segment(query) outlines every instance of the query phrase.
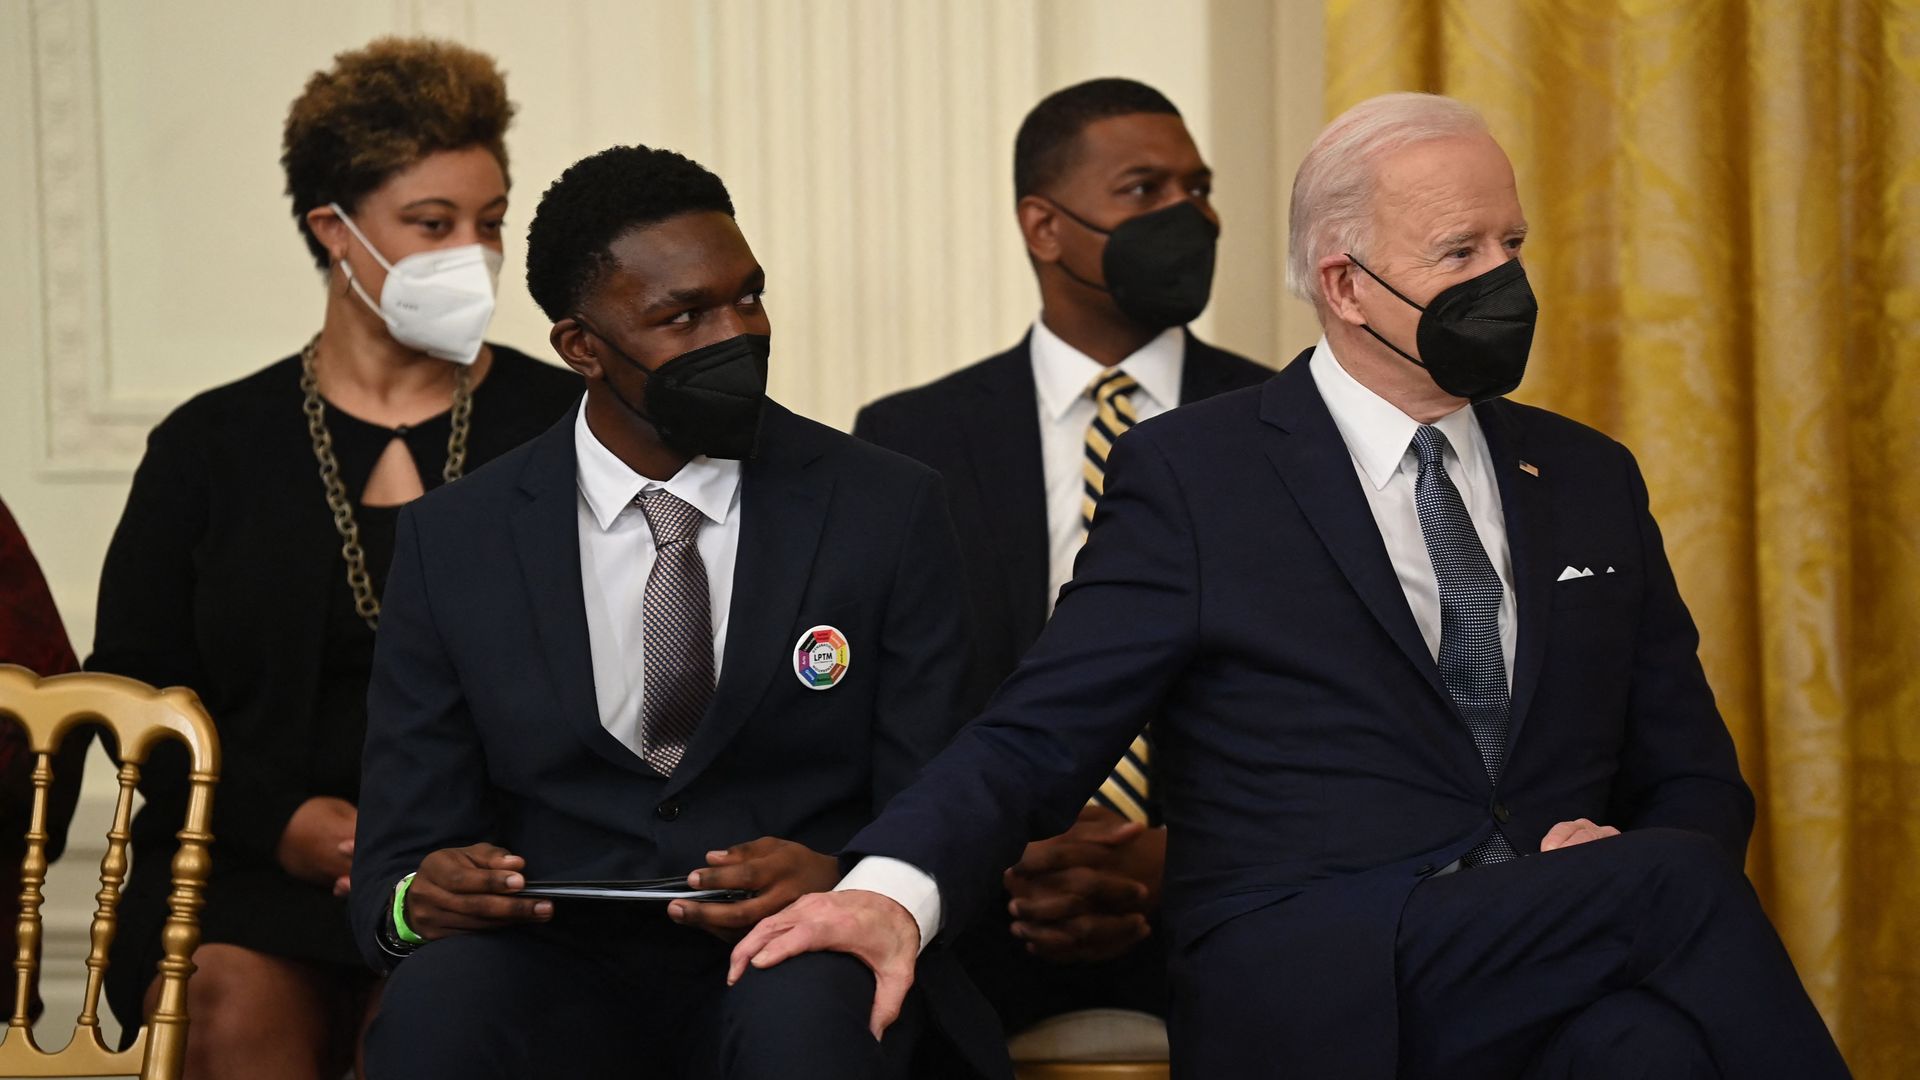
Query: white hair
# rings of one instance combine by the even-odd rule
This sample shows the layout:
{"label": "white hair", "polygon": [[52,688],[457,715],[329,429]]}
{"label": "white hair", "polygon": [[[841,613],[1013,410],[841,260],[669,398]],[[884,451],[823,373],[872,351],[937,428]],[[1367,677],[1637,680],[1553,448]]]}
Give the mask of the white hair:
{"label": "white hair", "polygon": [[1369,238],[1376,167],[1386,155],[1422,141],[1487,132],[1486,122],[1474,108],[1458,100],[1434,94],[1403,92],[1376,96],[1347,109],[1321,132],[1303,159],[1295,178],[1290,201],[1287,283],[1293,293],[1318,307],[1322,303],[1318,266],[1329,253],[1365,250]]}

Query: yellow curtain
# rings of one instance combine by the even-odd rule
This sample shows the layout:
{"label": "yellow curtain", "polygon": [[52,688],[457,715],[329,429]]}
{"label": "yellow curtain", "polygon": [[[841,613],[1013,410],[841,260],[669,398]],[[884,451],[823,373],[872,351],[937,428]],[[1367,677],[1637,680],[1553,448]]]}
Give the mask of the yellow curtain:
{"label": "yellow curtain", "polygon": [[1574,416],[1620,438],[1638,453],[1682,588],[1703,633],[1702,656],[1761,808],[1749,871],[1813,995],[1860,1078],[1920,1077],[1920,1],[1903,0],[1327,0],[1328,116],[1374,94],[1400,89],[1444,92],[1479,106],[1512,157],[1532,229],[1526,258],[1543,312],[1522,399]]}

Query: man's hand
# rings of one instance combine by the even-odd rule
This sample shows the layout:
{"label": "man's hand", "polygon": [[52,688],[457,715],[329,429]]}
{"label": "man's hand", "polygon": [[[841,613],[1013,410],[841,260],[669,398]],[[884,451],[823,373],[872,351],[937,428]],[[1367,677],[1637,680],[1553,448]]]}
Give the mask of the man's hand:
{"label": "man's hand", "polygon": [[351,858],[358,810],[353,804],[335,797],[314,796],[301,803],[287,823],[277,844],[276,857],[283,870],[297,879],[330,888],[335,896],[344,896],[350,886]]}
{"label": "man's hand", "polygon": [[729,941],[770,914],[781,911],[803,895],[832,889],[841,879],[837,860],[794,842],[771,837],[707,853],[708,868],[689,873],[688,882],[693,888],[742,889],[757,893],[752,899],[730,903],[709,903],[677,901],[669,905],[668,914],[675,922],[704,929]]}
{"label": "man's hand", "polygon": [[1082,963],[1112,958],[1127,951],[1151,933],[1147,915],[1157,907],[1165,860],[1165,829],[1149,829],[1101,806],[1085,807],[1073,827],[1059,836],[1029,844],[1021,861],[1006,872],[1004,880],[1011,897],[1012,933],[1026,943],[1027,952],[1057,963]]}
{"label": "man's hand", "polygon": [[548,920],[552,913],[552,901],[513,896],[524,886],[524,859],[492,844],[481,843],[461,848],[442,849],[429,854],[421,863],[405,899],[405,918],[410,928],[422,938],[433,940],[459,933]]}
{"label": "man's hand", "polygon": [[875,974],[876,990],[870,1017],[870,1031],[877,1041],[898,1016],[913,978],[920,945],[918,924],[904,906],[880,894],[858,889],[806,895],[783,910],[760,921],[733,950],[728,975],[729,987],[740,979],[749,965],[762,970],[809,951],[837,951],[856,957]]}
{"label": "man's hand", "polygon": [[1582,818],[1572,821],[1562,822],[1554,826],[1543,838],[1540,848],[1542,852],[1552,851],[1560,848],[1573,846],[1604,838],[1621,835],[1621,831],[1616,827],[1598,825],[1589,819]]}

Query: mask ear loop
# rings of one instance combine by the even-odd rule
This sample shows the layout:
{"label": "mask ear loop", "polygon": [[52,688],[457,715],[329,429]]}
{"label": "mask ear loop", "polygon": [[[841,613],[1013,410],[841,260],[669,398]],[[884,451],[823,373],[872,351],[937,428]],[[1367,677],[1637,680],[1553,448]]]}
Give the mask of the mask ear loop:
{"label": "mask ear loop", "polygon": [[[571,316],[578,325],[613,351],[616,356],[640,371],[643,376],[650,381],[653,373],[629,355],[577,311]],[[616,399],[633,414],[659,430],[660,425],[651,415],[636,406],[616,387],[611,379],[602,378],[603,383]]]}
{"label": "mask ear loop", "polygon": [[625,362],[640,370],[642,374],[650,376],[651,372],[625,352],[607,335],[600,331],[582,315],[576,312],[571,316],[577,324],[583,328],[586,332],[599,339],[606,345],[621,359]]}
{"label": "mask ear loop", "polygon": [[1114,230],[1102,228],[1093,224],[1072,211],[1064,205],[1054,200],[1049,196],[1042,196],[1072,221],[1091,232],[1110,237]]}
{"label": "mask ear loop", "polygon": [[[341,258],[340,265],[347,285],[373,313],[380,317],[391,331],[392,321],[380,305],[375,302],[359,281],[348,260]],[[367,239],[352,219],[336,201],[328,204],[362,246],[390,276],[394,268]]]}
{"label": "mask ear loop", "polygon": [[[1426,308],[1416,303],[1397,290],[1349,252],[1344,252],[1353,265],[1357,266],[1396,297],[1424,315]],[[1359,326],[1378,341],[1400,356],[1424,369],[1429,368],[1426,363],[1397,346],[1383,336],[1368,324],[1364,322]]]}
{"label": "mask ear loop", "polygon": [[1415,302],[1396,289],[1349,252],[1344,252],[1345,256],[1353,263],[1396,297],[1422,313],[1426,312],[1426,307]]}
{"label": "mask ear loop", "polygon": [[383,269],[391,274],[393,266],[368,240],[353,220],[338,203],[329,203],[329,208],[332,209],[362,246],[371,254]]}
{"label": "mask ear loop", "polygon": [[[1110,238],[1113,231],[1092,224],[1049,196],[1039,196],[1045,199],[1071,221],[1089,231]],[[1112,292],[1110,288],[1096,283],[1074,271],[1063,258],[1055,262],[1061,271],[1072,280],[1092,290],[1111,296]]]}

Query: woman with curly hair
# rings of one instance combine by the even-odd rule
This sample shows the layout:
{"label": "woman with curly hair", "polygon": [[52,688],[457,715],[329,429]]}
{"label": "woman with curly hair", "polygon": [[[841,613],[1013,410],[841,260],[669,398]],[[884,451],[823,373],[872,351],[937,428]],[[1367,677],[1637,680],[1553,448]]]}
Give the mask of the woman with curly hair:
{"label": "woman with curly hair", "polygon": [[[185,403],[154,429],[104,565],[92,668],[198,691],[222,736],[223,768],[214,803],[212,867],[189,994],[188,1075],[195,1077],[338,1077],[378,993],[351,939],[346,904],[374,635],[399,507],[545,430],[580,397],[578,378],[483,338],[493,308],[509,189],[504,135],[514,108],[491,58],[451,43],[387,38],[342,55],[308,82],[286,121],[282,160],[294,218],[327,286],[319,330],[297,353]],[[152,1007],[169,869],[186,794],[184,755],[156,752],[141,782],[148,803],[133,824],[135,859],[107,980],[110,1005],[130,1033]]]}

